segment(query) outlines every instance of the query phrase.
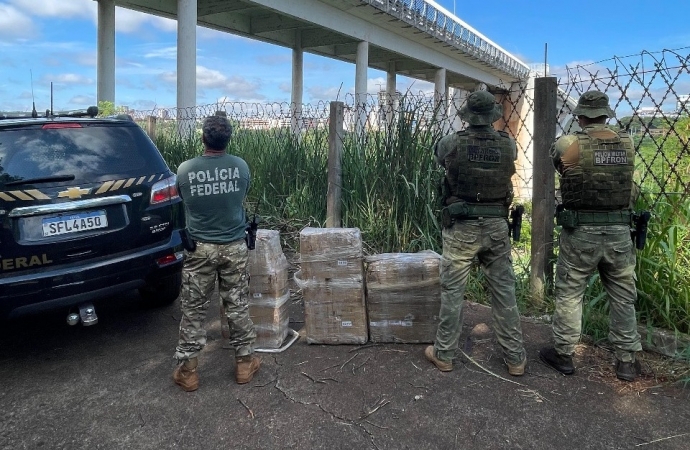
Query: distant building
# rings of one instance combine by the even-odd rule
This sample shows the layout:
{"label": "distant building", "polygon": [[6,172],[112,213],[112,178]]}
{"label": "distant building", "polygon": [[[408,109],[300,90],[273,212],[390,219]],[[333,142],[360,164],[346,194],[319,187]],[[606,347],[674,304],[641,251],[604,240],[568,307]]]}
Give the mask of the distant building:
{"label": "distant building", "polygon": [[680,95],[677,102],[676,107],[676,113],[690,115],[690,95]]}
{"label": "distant building", "polygon": [[654,116],[659,117],[663,115],[663,111],[659,108],[655,107],[641,107],[634,111],[634,115],[638,116],[639,117],[652,117]]}

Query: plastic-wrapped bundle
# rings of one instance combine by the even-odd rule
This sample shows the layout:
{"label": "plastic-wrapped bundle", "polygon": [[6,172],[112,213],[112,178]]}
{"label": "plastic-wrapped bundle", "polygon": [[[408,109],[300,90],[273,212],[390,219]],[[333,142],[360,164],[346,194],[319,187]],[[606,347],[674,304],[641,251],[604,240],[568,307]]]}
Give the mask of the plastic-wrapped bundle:
{"label": "plastic-wrapped bundle", "polygon": [[266,296],[278,298],[284,296],[288,289],[288,263],[280,244],[280,236],[278,231],[261,229],[257,230],[256,249],[249,252],[248,265],[248,271],[250,275],[249,289],[251,297]]}
{"label": "plastic-wrapped bundle", "polygon": [[361,233],[357,228],[308,228],[301,230],[300,240],[301,271],[295,274],[295,280],[302,290],[305,309],[305,322],[306,338],[308,343],[332,344],[359,344],[367,342],[368,336],[365,299]]}
{"label": "plastic-wrapped bundle", "polygon": [[387,342],[418,343],[433,342],[437,330],[440,307],[441,288],[440,281],[440,255],[431,250],[417,253],[389,253],[370,256],[365,258],[366,272],[367,306],[370,340],[374,342]]}
{"label": "plastic-wrapped bundle", "polygon": [[288,264],[280,244],[280,236],[278,231],[258,229],[256,240],[256,248],[249,252],[248,269],[250,278],[249,283],[249,312],[256,329],[257,335],[256,348],[275,349],[280,347],[288,334],[289,326],[288,300],[290,296],[288,285]]}
{"label": "plastic-wrapped bundle", "polygon": [[296,272],[295,281],[302,290],[304,303],[306,338],[308,343],[325,344],[362,344],[367,342],[368,336],[364,286],[362,282],[346,278],[342,280],[334,279],[322,281],[301,279],[301,272]]}
{"label": "plastic-wrapped bundle", "polygon": [[333,279],[340,280],[349,279],[362,282],[363,278],[362,253],[362,245],[360,229],[355,228],[318,228],[306,227],[300,233],[300,256],[302,279],[307,280],[323,281]]}
{"label": "plastic-wrapped bundle", "polygon": [[289,319],[288,302],[290,295],[288,291],[284,296],[277,298],[267,297],[251,298],[249,305],[249,313],[251,318],[254,323],[257,336],[255,347],[261,349],[275,349],[280,348],[288,334],[289,324]]}

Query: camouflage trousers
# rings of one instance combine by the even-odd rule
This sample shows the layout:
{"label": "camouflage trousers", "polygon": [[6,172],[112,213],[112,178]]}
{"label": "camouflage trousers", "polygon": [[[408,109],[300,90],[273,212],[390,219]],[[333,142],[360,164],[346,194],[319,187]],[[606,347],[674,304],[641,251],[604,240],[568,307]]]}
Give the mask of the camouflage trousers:
{"label": "camouflage trousers", "polygon": [[443,253],[441,261],[441,298],[440,321],[434,346],[439,359],[446,361],[453,361],[462,329],[462,315],[465,289],[472,265],[477,258],[488,282],[494,327],[497,339],[503,350],[503,356],[506,362],[513,364],[521,363],[526,356],[524,348],[519,312],[516,304],[515,291],[515,277],[512,265],[511,248],[506,219],[489,218],[456,222],[452,227],[443,229]]}
{"label": "camouflage trousers", "polygon": [[628,227],[621,225],[602,225],[597,226],[581,226],[573,230],[563,229],[560,235],[559,254],[556,270],[555,293],[555,309],[553,317],[553,332],[556,351],[563,355],[572,355],[581,335],[583,297],[589,277],[598,270],[602,284],[608,296],[610,310],[609,321],[609,339],[615,349],[616,358],[625,362],[633,360],[634,352],[642,350],[634,306],[637,298],[635,278],[636,255]]}
{"label": "camouflage trousers", "polygon": [[182,289],[180,298],[182,317],[179,329],[179,340],[174,358],[181,361],[196,357],[206,344],[206,331],[203,325],[217,282],[220,297],[230,330],[230,345],[234,347],[236,356],[244,356],[253,353],[253,345],[256,339],[256,332],[248,311],[248,296],[249,292],[247,267],[248,251],[244,239],[228,244],[211,244],[198,242],[195,252],[185,252]]}

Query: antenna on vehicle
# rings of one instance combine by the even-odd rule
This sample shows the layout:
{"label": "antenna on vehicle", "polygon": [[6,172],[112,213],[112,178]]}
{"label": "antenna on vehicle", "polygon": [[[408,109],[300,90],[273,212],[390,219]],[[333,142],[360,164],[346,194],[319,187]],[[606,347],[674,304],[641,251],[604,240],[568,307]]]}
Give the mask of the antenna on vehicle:
{"label": "antenna on vehicle", "polygon": [[38,116],[38,114],[35,107],[35,101],[33,87],[33,83],[32,70],[30,69],[31,86],[32,98],[32,118],[37,118]]}
{"label": "antenna on vehicle", "polygon": [[50,115],[54,114],[53,113],[53,83],[51,80],[50,87]]}

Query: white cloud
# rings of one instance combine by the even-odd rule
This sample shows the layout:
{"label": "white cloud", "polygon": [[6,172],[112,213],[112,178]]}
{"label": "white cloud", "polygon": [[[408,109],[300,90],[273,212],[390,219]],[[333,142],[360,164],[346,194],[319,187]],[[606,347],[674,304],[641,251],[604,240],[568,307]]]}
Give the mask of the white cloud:
{"label": "white cloud", "polygon": [[48,82],[52,82],[61,84],[74,85],[81,85],[92,84],[95,82],[89,78],[79,74],[69,73],[65,73],[63,74],[48,74],[42,77],[43,81]]}
{"label": "white cloud", "polygon": [[34,24],[29,16],[10,5],[4,4],[0,4],[0,38],[5,37],[11,38],[30,37],[34,32]]}
{"label": "white cloud", "polygon": [[[95,25],[97,22],[97,2],[89,0],[10,0],[16,12],[27,18],[29,16],[63,18],[81,18],[90,19]],[[134,33],[150,26],[162,31],[173,32],[177,31],[177,21],[124,8],[117,7],[115,21],[116,31],[124,33]],[[0,21],[0,30],[6,28],[2,25],[4,17]],[[3,12],[2,5],[0,5],[0,12]]]}
{"label": "white cloud", "polygon": [[318,85],[313,86],[309,86],[306,90],[310,97],[311,101],[334,101],[338,99],[342,101],[348,93],[346,90],[340,89],[343,87],[329,87]]}
{"label": "white cloud", "polygon": [[[201,90],[206,89],[215,89],[232,98],[236,101],[248,101],[251,99],[264,99],[264,95],[258,94],[259,84],[238,76],[228,77],[224,75],[219,71],[207,68],[203,66],[197,66],[196,73],[197,89]],[[165,72],[160,75],[160,79],[167,83],[174,84],[178,81],[176,72]]]}
{"label": "white cloud", "polygon": [[96,2],[89,0],[71,0],[67,1],[61,0],[43,0],[39,1],[33,0],[10,0],[10,3],[14,4],[17,8],[32,15],[47,17],[52,17],[69,18],[74,17],[91,18],[95,19],[97,8]]}
{"label": "white cloud", "polygon": [[79,95],[72,97],[69,102],[72,104],[83,106],[89,106],[96,105],[96,97],[94,96]]}
{"label": "white cloud", "polygon": [[160,58],[164,59],[177,60],[177,46],[167,47],[152,50],[144,54],[144,58]]}
{"label": "white cloud", "polygon": [[292,84],[288,82],[283,82],[278,85],[278,87],[281,92],[290,93],[292,92]]}
{"label": "white cloud", "polygon": [[168,32],[175,32],[177,29],[177,22],[174,20],[148,14],[123,8],[116,8],[116,18],[115,22],[117,31],[125,33],[134,33],[150,25],[160,30]]}
{"label": "white cloud", "polygon": [[377,95],[381,91],[386,91],[386,80],[382,77],[378,77],[376,78],[369,78],[367,81],[367,92],[370,94]]}

